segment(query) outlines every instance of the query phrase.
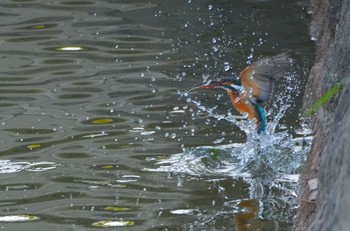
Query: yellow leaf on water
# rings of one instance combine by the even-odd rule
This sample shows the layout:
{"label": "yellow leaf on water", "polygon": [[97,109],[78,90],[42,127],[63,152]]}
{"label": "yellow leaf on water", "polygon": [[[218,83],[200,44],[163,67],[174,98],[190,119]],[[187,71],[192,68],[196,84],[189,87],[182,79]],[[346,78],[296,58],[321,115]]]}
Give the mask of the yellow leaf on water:
{"label": "yellow leaf on water", "polygon": [[105,165],[101,167],[104,169],[112,169],[115,167],[111,165]]}
{"label": "yellow leaf on water", "polygon": [[113,119],[107,118],[103,118],[99,119],[96,119],[91,121],[92,124],[105,124],[113,122]]}
{"label": "yellow leaf on water", "polygon": [[45,25],[38,25],[33,27],[35,28],[33,29],[41,29],[45,28]]}
{"label": "yellow leaf on water", "polygon": [[111,211],[130,211],[131,209],[132,208],[121,207],[109,206],[105,208],[104,209],[104,210]]}
{"label": "yellow leaf on water", "polygon": [[27,145],[27,148],[30,149],[40,148],[42,146],[39,144],[30,144],[32,145]]}

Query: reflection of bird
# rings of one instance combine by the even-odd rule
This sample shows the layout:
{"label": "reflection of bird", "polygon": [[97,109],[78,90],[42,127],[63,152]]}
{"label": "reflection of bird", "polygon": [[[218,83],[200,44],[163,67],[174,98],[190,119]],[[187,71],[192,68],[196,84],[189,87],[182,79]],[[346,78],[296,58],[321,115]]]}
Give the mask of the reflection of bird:
{"label": "reflection of bird", "polygon": [[222,88],[227,91],[234,107],[242,114],[247,114],[249,120],[255,119],[257,123],[257,132],[260,133],[266,130],[266,119],[264,111],[261,105],[261,103],[267,100],[271,94],[273,82],[278,74],[284,71],[290,64],[288,56],[285,52],[276,56],[263,58],[254,62],[240,73],[239,78],[231,77],[227,77],[215,80],[210,80],[199,84],[194,87],[194,89],[205,89]]}

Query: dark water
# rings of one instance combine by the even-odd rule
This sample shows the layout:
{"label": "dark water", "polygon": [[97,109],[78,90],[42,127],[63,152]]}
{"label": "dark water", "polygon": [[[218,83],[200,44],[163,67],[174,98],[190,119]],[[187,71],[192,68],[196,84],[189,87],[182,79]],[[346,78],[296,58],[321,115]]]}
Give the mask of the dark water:
{"label": "dark water", "polygon": [[[313,45],[307,31],[309,16],[306,1],[222,0],[218,1],[196,0],[121,1],[117,0],[2,0],[0,4],[0,157],[0,227],[4,230],[249,230],[289,230],[296,208],[295,180],[298,168],[308,149],[310,138],[302,138],[306,132],[299,120],[300,101],[307,72],[312,60]],[[225,76],[238,73],[253,60],[266,55],[274,55],[286,50],[293,51],[294,69],[277,84],[274,100],[265,107],[269,114],[269,133],[265,137],[255,137],[246,122],[238,120],[225,92],[194,92],[187,95],[187,90],[205,77]]]}

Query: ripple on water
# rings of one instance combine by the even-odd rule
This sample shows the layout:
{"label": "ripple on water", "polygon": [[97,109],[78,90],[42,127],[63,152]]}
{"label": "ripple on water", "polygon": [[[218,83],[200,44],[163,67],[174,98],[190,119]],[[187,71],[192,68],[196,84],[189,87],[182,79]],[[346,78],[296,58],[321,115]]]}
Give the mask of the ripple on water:
{"label": "ripple on water", "polygon": [[60,166],[61,165],[53,162],[42,161],[40,162],[15,162],[8,160],[0,160],[0,174],[10,173],[14,173],[22,171],[37,172],[41,172],[51,170],[56,168]]}
{"label": "ripple on water", "polygon": [[[287,213],[294,190],[290,186],[298,170],[289,168],[283,164],[280,168],[271,168],[275,163],[286,161],[275,157],[290,152],[301,153],[308,144],[300,133],[298,140],[285,138],[286,146],[273,135],[266,136],[272,141],[260,139],[260,150],[252,141],[250,125],[241,118],[228,115],[223,93],[188,94],[184,97],[176,93],[189,88],[204,76],[216,77],[222,73],[229,75],[260,55],[276,53],[281,49],[305,49],[308,36],[300,36],[301,26],[307,16],[292,0],[276,11],[279,1],[265,2],[254,7],[232,0],[215,1],[210,6],[204,1],[165,1],[71,0],[51,1],[1,0],[0,102],[1,138],[0,182],[1,227],[5,230],[86,230],[90,229],[179,230],[199,230],[234,229],[233,215],[248,210],[239,206],[245,198],[258,198],[261,205],[268,207],[257,215],[253,225],[258,223],[256,231],[277,220],[264,213],[268,209],[281,211],[281,217]],[[255,178],[262,172],[269,177],[276,176],[269,189]],[[280,17],[275,16],[292,10],[287,23]],[[288,83],[297,86],[300,79]],[[34,217],[39,219],[27,225]],[[283,30],[291,26],[298,29]],[[284,137],[284,132],[275,135]],[[196,100],[203,103],[195,105]]]}

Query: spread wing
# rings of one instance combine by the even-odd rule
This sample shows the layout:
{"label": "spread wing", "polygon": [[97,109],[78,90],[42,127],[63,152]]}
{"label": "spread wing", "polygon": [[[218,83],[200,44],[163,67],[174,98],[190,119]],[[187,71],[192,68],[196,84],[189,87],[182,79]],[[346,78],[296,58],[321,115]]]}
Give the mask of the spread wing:
{"label": "spread wing", "polygon": [[278,74],[283,73],[291,64],[288,56],[285,52],[276,56],[262,58],[254,62],[249,66],[243,70],[240,74],[241,83],[245,91],[263,101],[266,101],[269,97],[272,90],[273,82]]}

